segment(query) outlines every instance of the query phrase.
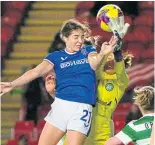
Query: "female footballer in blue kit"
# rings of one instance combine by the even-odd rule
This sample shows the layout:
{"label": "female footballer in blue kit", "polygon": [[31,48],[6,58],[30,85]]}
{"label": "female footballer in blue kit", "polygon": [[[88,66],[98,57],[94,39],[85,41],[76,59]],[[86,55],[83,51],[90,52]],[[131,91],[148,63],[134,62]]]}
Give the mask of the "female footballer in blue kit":
{"label": "female footballer in blue kit", "polygon": [[95,93],[96,89],[95,71],[106,54],[113,51],[116,45],[118,39],[114,35],[109,42],[104,42],[101,47],[101,50],[98,54],[93,46],[82,46],[84,41],[84,34],[87,29],[87,27],[75,20],[71,19],[64,24],[61,29],[61,36],[66,44],[66,48],[64,50],[58,51],[53,52],[46,56],[42,63],[35,68],[28,71],[17,79],[11,82],[1,82],[1,95],[2,95],[10,91],[16,87],[26,84],[31,81],[38,77],[42,76],[46,74],[54,69],[56,76],[56,95],[54,103],[51,105],[51,109],[45,119],[46,123],[43,130],[39,140],[39,145],[56,145],[61,138],[66,134],[66,145],[83,145],[86,138],[89,133],[91,124],[92,112],[92,105],[95,105],[96,97]]}

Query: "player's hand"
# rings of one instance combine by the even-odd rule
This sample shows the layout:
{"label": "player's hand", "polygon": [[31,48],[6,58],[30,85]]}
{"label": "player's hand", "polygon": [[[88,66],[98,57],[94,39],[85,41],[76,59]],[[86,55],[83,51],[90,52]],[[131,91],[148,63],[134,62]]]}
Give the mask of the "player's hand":
{"label": "player's hand", "polygon": [[109,24],[108,24],[110,28],[114,34],[114,35],[118,37],[117,45],[116,46],[114,50],[114,52],[119,51],[121,49],[122,45],[122,39],[126,34],[130,25],[131,24],[125,23],[124,25],[124,16],[122,16],[115,18],[111,18]]}
{"label": "player's hand", "polygon": [[130,25],[129,23],[125,23],[124,25],[124,16],[121,16],[116,18],[112,18],[108,21],[110,21],[108,24],[108,25],[113,33],[113,34],[117,36],[118,34],[121,39],[126,35],[126,34]]}
{"label": "player's hand", "polygon": [[10,92],[13,88],[13,87],[11,82],[0,82],[1,86],[1,90],[0,95],[1,96],[7,93],[8,92]]}
{"label": "player's hand", "polygon": [[98,35],[93,37],[94,38],[94,42],[95,46],[99,46],[99,41],[100,43],[101,36]]}
{"label": "player's hand", "polygon": [[109,42],[105,42],[102,44],[100,54],[104,56],[105,55],[114,51],[115,46],[116,47],[118,39],[116,36],[112,36]]}
{"label": "player's hand", "polygon": [[46,75],[45,82],[45,86],[48,93],[53,93],[55,90],[56,83],[55,80],[55,76],[53,75],[48,75],[47,77]]}

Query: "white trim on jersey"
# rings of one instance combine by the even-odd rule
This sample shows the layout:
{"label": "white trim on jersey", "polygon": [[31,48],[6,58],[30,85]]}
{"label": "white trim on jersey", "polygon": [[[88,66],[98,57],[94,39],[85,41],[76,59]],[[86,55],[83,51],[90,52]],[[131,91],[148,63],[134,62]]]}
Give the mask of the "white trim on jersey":
{"label": "white trim on jersey", "polygon": [[72,52],[74,53],[68,52],[65,48],[64,51],[68,54],[73,55],[71,54],[76,54],[78,52]]}
{"label": "white trim on jersey", "polygon": [[133,140],[129,137],[129,136],[125,134],[121,131],[119,133],[114,136],[116,137],[120,140],[126,145]]}
{"label": "white trim on jersey", "polygon": [[49,62],[50,63],[54,65],[54,63],[53,63],[47,59],[44,59],[44,60]]}
{"label": "white trim on jersey", "polygon": [[94,53],[98,53],[95,51],[93,51],[88,54]]}

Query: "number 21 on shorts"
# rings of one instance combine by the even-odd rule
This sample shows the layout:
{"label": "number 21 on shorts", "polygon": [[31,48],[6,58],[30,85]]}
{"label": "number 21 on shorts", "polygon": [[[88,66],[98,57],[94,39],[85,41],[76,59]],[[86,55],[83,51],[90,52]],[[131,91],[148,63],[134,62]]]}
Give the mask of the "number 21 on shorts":
{"label": "number 21 on shorts", "polygon": [[89,126],[91,122],[92,112],[91,112],[87,110],[83,110],[83,114],[85,114],[79,119],[83,121],[84,121],[84,126],[87,127]]}

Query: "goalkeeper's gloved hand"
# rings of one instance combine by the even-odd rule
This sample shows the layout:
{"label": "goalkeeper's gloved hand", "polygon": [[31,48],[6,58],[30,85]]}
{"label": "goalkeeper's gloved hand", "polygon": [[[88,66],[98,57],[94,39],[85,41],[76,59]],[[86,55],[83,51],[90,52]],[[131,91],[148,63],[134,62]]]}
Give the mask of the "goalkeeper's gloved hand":
{"label": "goalkeeper's gloved hand", "polygon": [[114,52],[120,50],[122,46],[122,38],[125,36],[130,25],[131,24],[125,23],[124,25],[124,16],[122,16],[115,18],[111,18],[108,24],[108,25],[113,33],[114,35],[118,37],[118,41],[116,46],[114,50]]}
{"label": "goalkeeper's gloved hand", "polygon": [[121,39],[125,36],[130,25],[131,24],[125,23],[124,25],[124,16],[122,16],[115,18],[111,18],[109,21],[108,25],[111,30],[113,33],[113,34],[117,36],[118,34]]}

